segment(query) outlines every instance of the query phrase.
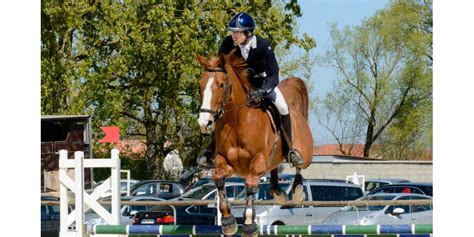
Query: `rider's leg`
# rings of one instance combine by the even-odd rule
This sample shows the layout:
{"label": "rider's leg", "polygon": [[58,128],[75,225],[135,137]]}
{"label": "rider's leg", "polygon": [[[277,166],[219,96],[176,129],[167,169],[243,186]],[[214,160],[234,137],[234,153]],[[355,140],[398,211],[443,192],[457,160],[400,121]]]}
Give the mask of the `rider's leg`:
{"label": "rider's leg", "polygon": [[303,164],[304,162],[303,158],[299,155],[301,154],[294,149],[293,149],[292,145],[293,139],[292,141],[291,119],[289,111],[288,106],[283,95],[277,86],[269,95],[269,97],[276,107],[280,114],[282,119],[282,125],[284,132],[287,136],[289,141],[288,143],[289,151],[287,157],[287,161],[292,163],[294,167],[295,166]]}

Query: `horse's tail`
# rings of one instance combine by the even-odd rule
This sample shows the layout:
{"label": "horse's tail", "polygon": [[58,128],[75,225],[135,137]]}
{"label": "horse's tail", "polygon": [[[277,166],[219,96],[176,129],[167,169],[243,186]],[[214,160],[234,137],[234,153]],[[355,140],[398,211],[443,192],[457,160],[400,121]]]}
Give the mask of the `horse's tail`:
{"label": "horse's tail", "polygon": [[308,90],[305,83],[302,79],[296,77],[292,77],[281,81],[278,86],[280,90],[283,94],[288,105],[291,109],[295,109],[299,111],[308,122],[309,101],[308,100]]}

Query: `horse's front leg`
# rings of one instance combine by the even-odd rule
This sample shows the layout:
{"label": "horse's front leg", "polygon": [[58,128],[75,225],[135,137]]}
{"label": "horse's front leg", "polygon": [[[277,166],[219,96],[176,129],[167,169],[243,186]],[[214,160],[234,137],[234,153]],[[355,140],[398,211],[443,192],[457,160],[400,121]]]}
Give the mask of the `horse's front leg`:
{"label": "horse's front leg", "polygon": [[236,233],[238,228],[235,217],[231,213],[230,205],[227,199],[225,189],[225,181],[226,177],[231,175],[233,171],[231,166],[228,165],[224,157],[218,154],[215,159],[215,165],[216,163],[215,170],[213,176],[214,181],[218,191],[219,199],[219,203],[218,203],[220,211],[222,214],[221,222],[222,226],[222,232],[226,235],[232,235]]}
{"label": "horse's front leg", "polygon": [[258,185],[259,177],[265,174],[266,170],[266,160],[264,155],[259,153],[254,158],[252,162],[251,161],[250,174],[246,178],[245,184],[247,196],[246,201],[246,207],[243,214],[244,222],[242,227],[242,231],[245,236],[257,236],[258,227],[254,220],[256,215],[254,204],[254,195],[258,189]]}

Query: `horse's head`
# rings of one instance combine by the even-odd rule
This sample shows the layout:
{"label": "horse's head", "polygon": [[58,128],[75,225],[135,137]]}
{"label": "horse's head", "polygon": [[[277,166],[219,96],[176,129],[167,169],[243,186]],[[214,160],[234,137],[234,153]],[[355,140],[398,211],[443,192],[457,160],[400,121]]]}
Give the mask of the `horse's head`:
{"label": "horse's head", "polygon": [[201,56],[197,56],[199,62],[204,67],[204,71],[201,76],[200,83],[200,91],[201,103],[200,114],[198,120],[199,125],[202,133],[211,133],[214,129],[216,120],[222,115],[225,103],[229,99],[231,87],[230,82],[227,77],[224,67],[224,61],[223,57],[213,57],[209,60],[207,60]]}

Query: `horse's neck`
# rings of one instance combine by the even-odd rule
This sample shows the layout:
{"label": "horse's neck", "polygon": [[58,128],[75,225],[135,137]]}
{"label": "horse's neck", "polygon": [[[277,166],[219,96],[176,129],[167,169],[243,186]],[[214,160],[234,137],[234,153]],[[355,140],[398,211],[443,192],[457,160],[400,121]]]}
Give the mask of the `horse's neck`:
{"label": "horse's neck", "polygon": [[231,66],[227,65],[226,68],[227,66],[228,75],[231,80],[232,90],[232,94],[231,96],[232,98],[230,102],[234,104],[234,106],[240,106],[247,103],[247,94],[243,87],[243,86],[237,75]]}
{"label": "horse's neck", "polygon": [[247,106],[247,94],[242,85],[238,77],[233,68],[226,64],[226,69],[228,73],[228,76],[230,80],[232,89],[231,97],[228,103],[226,104],[225,109],[227,112],[224,114],[226,118],[226,122],[234,124],[234,126],[238,124],[238,119],[241,113],[248,112],[249,108]]}

